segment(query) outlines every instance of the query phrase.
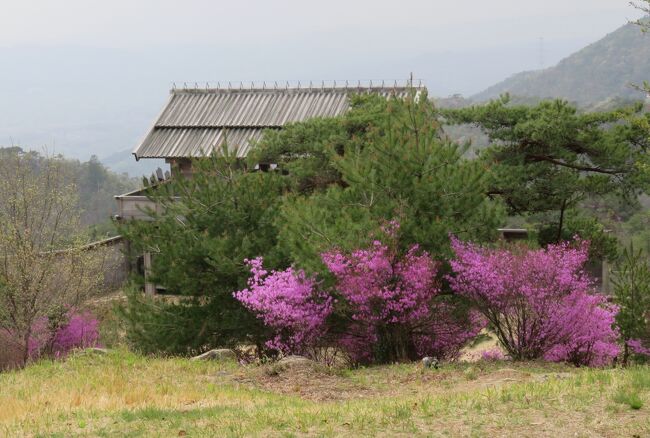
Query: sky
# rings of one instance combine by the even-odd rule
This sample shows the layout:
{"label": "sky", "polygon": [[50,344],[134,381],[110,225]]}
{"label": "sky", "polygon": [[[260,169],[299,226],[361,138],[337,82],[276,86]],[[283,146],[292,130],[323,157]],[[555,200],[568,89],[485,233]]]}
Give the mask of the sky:
{"label": "sky", "polygon": [[637,15],[626,0],[464,0],[402,0],[398,2],[382,0],[330,0],[326,2],[310,0],[185,0],[181,1],[159,0],[1,0],[0,31],[0,46],[31,45],[77,45],[116,48],[137,48],[193,44],[227,46],[264,46],[272,50],[281,50],[287,46],[329,45],[336,47],[352,45],[371,50],[399,47],[407,51],[463,49],[511,43],[515,41],[535,40],[541,37],[553,39],[590,38],[617,27]]}
{"label": "sky", "polygon": [[142,137],[166,99],[172,83],[243,81],[406,79],[411,72],[428,86],[431,96],[446,96],[459,93],[470,96],[520,71],[548,67],[641,15],[624,0],[371,0],[228,0],[0,0],[0,146],[12,144],[54,148],[70,156],[86,159],[92,154],[130,158],[129,152]]}

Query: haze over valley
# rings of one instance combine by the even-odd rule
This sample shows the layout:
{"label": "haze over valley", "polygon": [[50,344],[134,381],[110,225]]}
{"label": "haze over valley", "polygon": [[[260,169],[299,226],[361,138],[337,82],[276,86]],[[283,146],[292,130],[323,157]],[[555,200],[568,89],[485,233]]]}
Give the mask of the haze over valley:
{"label": "haze over valley", "polygon": [[[401,10],[391,14],[389,5],[378,3],[368,11],[376,20],[364,13],[367,1],[347,7],[357,16],[334,24],[327,21],[338,14],[329,10],[315,23],[291,1],[282,2],[288,12],[279,24],[264,21],[264,11],[272,6],[256,5],[245,18],[239,19],[244,7],[218,8],[201,1],[190,2],[185,11],[189,18],[175,22],[170,4],[143,2],[153,8],[152,17],[161,23],[122,23],[121,13],[112,11],[106,19],[75,0],[71,2],[97,22],[97,29],[44,3],[36,10],[14,5],[16,14],[35,13],[32,32],[7,24],[0,32],[0,146],[15,146],[57,153],[84,161],[95,155],[113,170],[137,175],[149,172],[161,162],[136,162],[129,153],[144,135],[166,99],[174,80],[178,86],[232,81],[406,79],[411,72],[427,86],[431,96],[442,97],[457,94],[492,98],[509,87],[500,85],[484,90],[519,72],[551,66],[637,17],[624,2],[593,1],[589,10],[580,9],[581,2],[539,15],[503,0],[496,2],[490,16],[483,10],[463,11],[435,2],[410,2],[418,17]],[[627,54],[641,61],[632,79],[650,76],[646,52]],[[550,88],[544,93],[538,87],[530,90],[542,97],[555,97],[564,90]],[[569,88],[579,72],[561,71]],[[266,39],[264,31],[275,26],[290,26]],[[235,23],[224,22],[222,10],[238,18]],[[186,30],[182,38],[173,36],[173,25]],[[204,29],[193,29],[189,17],[195,18]],[[47,13],[61,21],[57,27],[47,20]],[[517,76],[510,81],[534,81],[530,76]],[[88,32],[93,38],[78,39],[76,32]],[[391,34],[383,31],[382,26],[393,28]],[[634,37],[642,44],[643,36],[637,33]],[[525,85],[518,84],[512,91],[520,91]],[[619,62],[619,58],[608,58],[604,61]]]}

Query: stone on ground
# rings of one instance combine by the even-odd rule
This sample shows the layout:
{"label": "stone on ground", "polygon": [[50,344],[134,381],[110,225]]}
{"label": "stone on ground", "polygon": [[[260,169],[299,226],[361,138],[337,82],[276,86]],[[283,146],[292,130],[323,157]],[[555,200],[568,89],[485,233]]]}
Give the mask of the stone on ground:
{"label": "stone on ground", "polygon": [[191,358],[191,360],[196,361],[200,360],[205,361],[223,361],[236,360],[237,357],[234,351],[230,349],[214,349],[206,352],[200,355]]}

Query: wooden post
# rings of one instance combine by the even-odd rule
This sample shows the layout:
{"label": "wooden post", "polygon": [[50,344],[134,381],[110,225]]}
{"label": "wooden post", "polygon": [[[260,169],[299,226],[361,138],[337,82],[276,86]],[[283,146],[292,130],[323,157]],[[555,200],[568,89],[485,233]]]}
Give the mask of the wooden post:
{"label": "wooden post", "polygon": [[155,284],[149,282],[150,272],[151,274],[152,260],[151,253],[145,251],[144,256],[144,266],[145,288],[145,295],[155,295],[156,290]]}
{"label": "wooden post", "polygon": [[610,268],[608,263],[607,260],[603,260],[602,265],[602,285],[601,289],[604,294],[609,296],[611,292],[610,287]]}

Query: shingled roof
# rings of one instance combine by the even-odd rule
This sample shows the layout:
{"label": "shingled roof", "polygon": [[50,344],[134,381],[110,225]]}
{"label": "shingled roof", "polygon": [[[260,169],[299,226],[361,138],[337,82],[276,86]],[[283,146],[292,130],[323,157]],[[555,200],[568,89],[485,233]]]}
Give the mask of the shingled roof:
{"label": "shingled roof", "polygon": [[349,110],[349,95],[361,93],[376,93],[386,97],[393,96],[404,97],[411,91],[411,87],[364,87],[296,88],[248,89],[177,89],[171,90],[169,99],[162,112],[144,139],[133,151],[137,161],[141,158],[186,158],[203,156],[219,149],[226,141],[229,146],[237,147],[239,156],[246,156],[252,144],[259,140],[266,129],[278,129],[291,122],[298,122],[317,117],[332,117],[340,115]]}

